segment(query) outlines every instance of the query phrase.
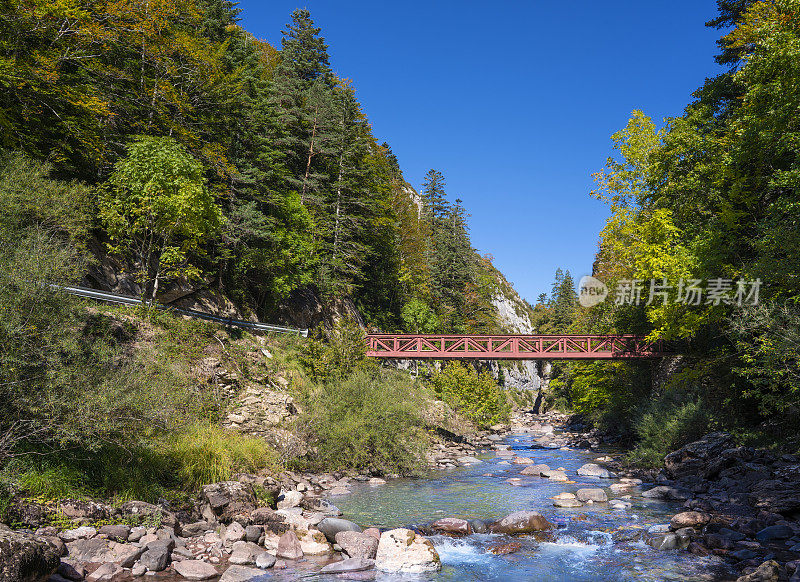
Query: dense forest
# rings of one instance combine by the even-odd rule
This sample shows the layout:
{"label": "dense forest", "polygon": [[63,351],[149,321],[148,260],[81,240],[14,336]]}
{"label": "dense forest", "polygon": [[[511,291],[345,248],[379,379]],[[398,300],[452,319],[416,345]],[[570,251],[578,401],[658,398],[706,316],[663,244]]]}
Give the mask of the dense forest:
{"label": "dense forest", "polygon": [[[425,178],[421,197],[406,182],[389,145],[375,138],[350,83],[332,73],[327,45],[307,10],[296,10],[284,30],[280,50],[252,36],[237,24],[239,9],[229,0],[91,2],[68,0],[56,2],[5,2],[0,15],[0,123],[6,175],[16,175],[15,164],[42,163],[40,175],[64,182],[86,189],[80,206],[82,240],[97,240],[92,259],[107,253],[127,267],[145,298],[155,298],[173,281],[215,288],[245,311],[264,318],[293,291],[308,286],[324,297],[352,296],[370,324],[386,329],[481,330],[493,326],[491,266],[470,247],[466,212],[459,200],[448,201],[443,174],[431,169]],[[62,236],[75,236],[70,224],[56,224]]]}
{"label": "dense forest", "polygon": [[[557,273],[552,295],[540,299],[535,309],[541,331],[588,333],[639,333],[681,342],[686,356],[680,360],[669,383],[653,387],[654,368],[650,364],[600,363],[555,366],[553,384],[557,400],[603,423],[627,430],[641,442],[639,461],[657,464],[664,453],[714,428],[736,428],[740,438],[799,446],[794,428],[800,411],[800,289],[797,272],[800,249],[800,115],[800,33],[797,1],[719,0],[720,15],[706,25],[731,30],[720,38],[717,60],[727,71],[706,80],[680,117],[667,119],[660,127],[641,111],[634,111],[627,125],[612,136],[616,154],[595,177],[597,186],[592,195],[608,204],[611,214],[601,234],[593,274],[609,286],[609,299],[590,309],[579,308],[574,281],[568,273]],[[621,284],[628,291],[616,296]]]}

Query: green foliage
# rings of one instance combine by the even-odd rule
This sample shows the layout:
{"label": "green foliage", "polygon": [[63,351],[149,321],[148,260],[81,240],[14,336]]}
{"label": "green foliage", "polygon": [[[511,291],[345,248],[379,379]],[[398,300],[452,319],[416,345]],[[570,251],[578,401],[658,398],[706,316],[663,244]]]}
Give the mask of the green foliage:
{"label": "green foliage", "polygon": [[232,474],[237,472],[256,473],[267,468],[273,468],[277,465],[274,453],[263,440],[231,432],[226,432],[214,425],[197,424],[176,435],[169,444],[166,453],[176,467],[177,475],[182,486],[194,489],[206,484],[229,480]]}
{"label": "green foliage", "polygon": [[481,427],[486,427],[506,421],[509,415],[510,409],[507,398],[503,390],[498,387],[491,375],[487,372],[478,373],[474,368],[455,361],[449,361],[441,370],[435,371],[430,379],[430,383],[437,397]]}
{"label": "green foliage", "polygon": [[637,439],[636,447],[627,455],[628,461],[636,465],[655,468],[663,466],[663,460],[665,455],[697,439],[710,432],[712,424],[708,411],[702,401],[693,401],[677,404],[666,399],[652,403],[636,422],[634,428]]}
{"label": "green foliage", "polygon": [[312,381],[319,384],[325,384],[342,380],[350,375],[357,369],[370,364],[365,360],[366,348],[365,333],[353,318],[345,317],[339,320],[327,335],[323,328],[318,328],[303,347],[299,359],[302,367]]}
{"label": "green foliage", "polygon": [[200,276],[200,269],[188,263],[188,253],[198,248],[203,238],[213,234],[219,229],[222,218],[221,211],[205,183],[202,165],[172,138],[160,138],[141,136],[134,139],[129,146],[127,157],[117,163],[109,181],[109,188],[103,191],[98,200],[100,218],[114,242],[109,247],[110,251],[128,256],[138,268],[138,280],[143,289],[143,296],[155,299],[161,281],[182,275],[189,278]]}
{"label": "green foliage", "polygon": [[413,297],[402,309],[401,316],[404,326],[405,331],[412,333],[433,333],[439,328],[440,324],[439,320],[434,310],[429,307],[427,303],[419,299]]}
{"label": "green foliage", "polygon": [[313,449],[306,462],[310,468],[322,470],[351,469],[370,472],[411,474],[421,470],[426,438],[421,413],[425,404],[419,389],[406,374],[380,370],[361,370],[342,380],[310,387],[303,396],[304,414],[298,422],[298,428]]}

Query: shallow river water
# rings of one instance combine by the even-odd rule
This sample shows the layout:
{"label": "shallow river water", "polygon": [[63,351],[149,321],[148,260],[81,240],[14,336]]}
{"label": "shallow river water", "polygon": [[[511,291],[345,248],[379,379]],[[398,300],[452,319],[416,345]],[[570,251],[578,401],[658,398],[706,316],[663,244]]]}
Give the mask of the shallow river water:
{"label": "shallow river water", "polygon": [[534,440],[529,435],[512,435],[505,440],[517,453],[553,467],[564,467],[573,483],[560,483],[537,477],[524,477],[521,485],[507,484],[506,479],[517,476],[524,465],[498,465],[503,459],[490,452],[478,456],[484,463],[437,473],[428,480],[393,480],[382,486],[355,485],[351,494],[330,498],[344,513],[344,517],[365,526],[394,527],[427,523],[442,517],[494,519],[522,509],[539,511],[558,527],[550,539],[538,541],[529,535],[514,539],[522,544],[522,550],[510,555],[495,555],[486,551],[490,546],[512,540],[500,535],[475,534],[462,538],[431,536],[443,564],[441,573],[403,576],[378,573],[376,580],[487,581],[553,581],[576,582],[633,580],[642,581],[704,581],[732,579],[732,574],[719,557],[701,558],[684,551],[656,551],[642,542],[642,534],[651,525],[668,523],[670,517],[680,511],[680,504],[651,501],[640,496],[641,489],[633,489],[630,510],[613,510],[605,503],[570,509],[554,508],[550,498],[564,491],[574,492],[581,487],[606,487],[615,481],[576,476],[576,469],[600,456],[596,453],[571,450],[529,449]]}

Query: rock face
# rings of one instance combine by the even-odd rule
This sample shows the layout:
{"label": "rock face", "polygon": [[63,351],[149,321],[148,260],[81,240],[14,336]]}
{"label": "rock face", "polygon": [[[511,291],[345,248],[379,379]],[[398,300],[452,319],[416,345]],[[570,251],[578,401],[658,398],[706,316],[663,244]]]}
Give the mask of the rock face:
{"label": "rock face", "polygon": [[514,534],[522,534],[548,530],[555,527],[541,515],[537,512],[529,511],[520,511],[513,513],[494,523],[490,527],[491,533]]}
{"label": "rock face", "polygon": [[433,545],[428,539],[418,535],[409,529],[399,528],[385,532],[381,536],[377,551],[375,564],[378,570],[389,572],[420,573],[441,570],[441,561]]}
{"label": "rock face", "polygon": [[60,553],[55,545],[30,534],[13,531],[9,529],[0,529],[0,582],[38,582],[46,579],[55,572],[59,564]]}

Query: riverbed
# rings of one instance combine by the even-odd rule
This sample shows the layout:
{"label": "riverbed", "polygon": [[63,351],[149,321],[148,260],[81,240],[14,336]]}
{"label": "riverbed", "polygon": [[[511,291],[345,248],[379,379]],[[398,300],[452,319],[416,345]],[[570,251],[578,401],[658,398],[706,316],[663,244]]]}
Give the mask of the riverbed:
{"label": "riverbed", "polygon": [[[413,576],[377,573],[375,580],[488,581],[532,580],[574,582],[635,580],[644,582],[729,580],[737,578],[722,559],[715,557],[702,558],[681,550],[658,551],[645,544],[647,528],[668,523],[671,516],[680,511],[680,504],[641,498],[641,487],[632,489],[629,509],[615,511],[606,503],[587,504],[579,508],[555,508],[550,498],[562,492],[573,492],[582,487],[604,487],[611,498],[620,498],[606,489],[616,480],[577,476],[576,470],[583,464],[593,462],[604,453],[575,450],[531,448],[537,446],[533,436],[513,433],[504,440],[518,454],[555,468],[564,467],[571,482],[555,482],[545,478],[518,475],[525,465],[506,464],[509,455],[487,450],[478,455],[481,463],[438,472],[426,479],[397,479],[381,485],[356,484],[349,494],[331,497],[347,518],[362,525],[385,528],[421,526],[443,517],[492,520],[522,509],[539,511],[558,527],[554,532],[539,539],[529,536],[511,538],[499,535],[477,534],[459,538],[442,535],[430,536],[444,565],[439,573]],[[513,541],[521,543],[519,551],[508,555],[496,555],[488,551],[492,546]],[[296,580],[298,572],[273,573],[273,579]],[[306,564],[306,579],[313,579],[313,564]],[[511,483],[506,480],[514,476],[522,479]]]}

